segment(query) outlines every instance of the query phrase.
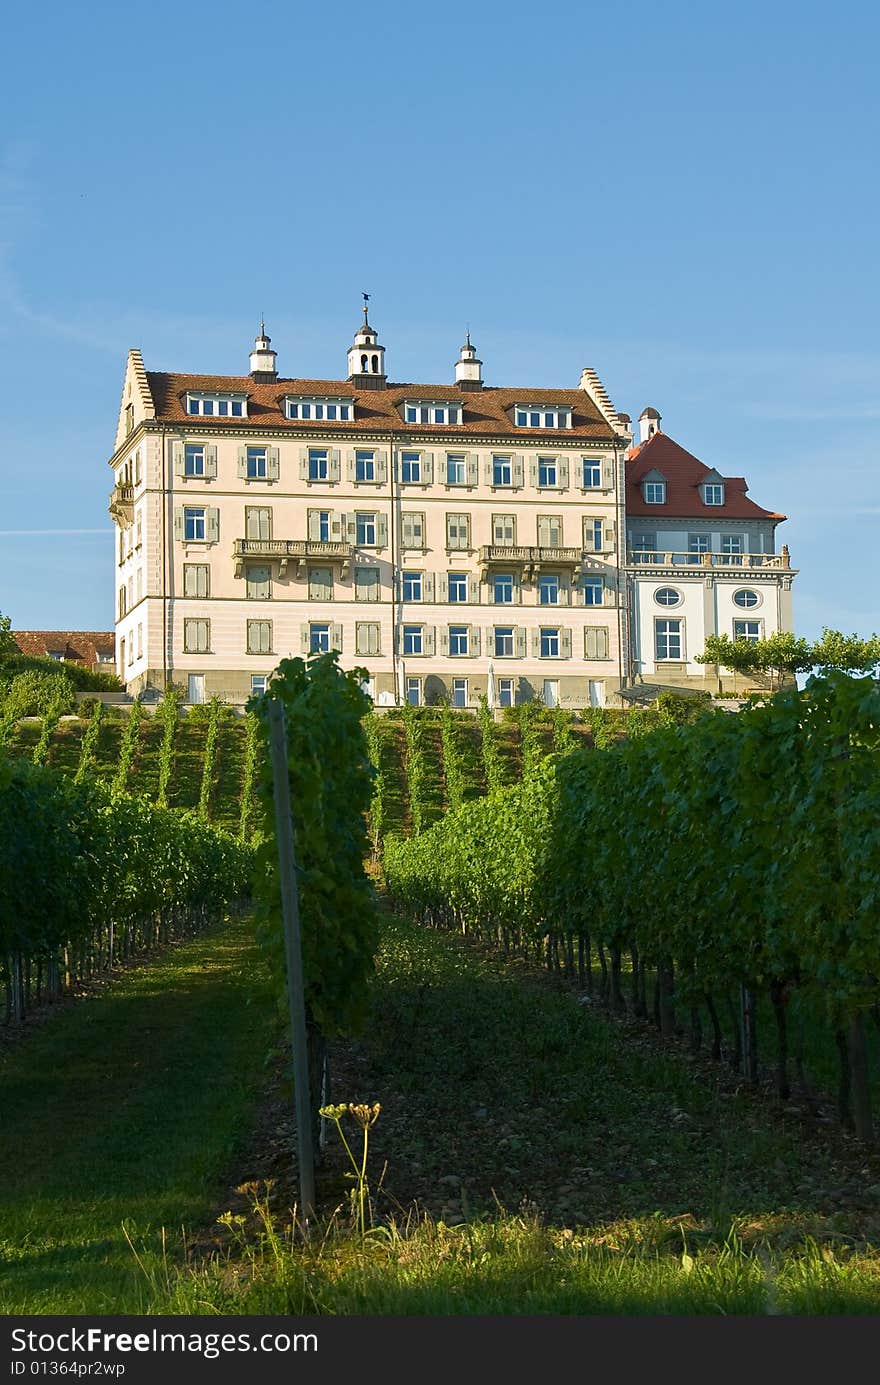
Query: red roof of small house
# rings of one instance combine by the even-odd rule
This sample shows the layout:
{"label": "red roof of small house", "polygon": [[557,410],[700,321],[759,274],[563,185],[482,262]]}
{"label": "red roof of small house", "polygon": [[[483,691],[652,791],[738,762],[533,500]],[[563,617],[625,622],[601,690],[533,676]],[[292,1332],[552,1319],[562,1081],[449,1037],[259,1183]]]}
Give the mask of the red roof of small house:
{"label": "red roof of small house", "polygon": [[115,658],[115,636],[113,632],[49,631],[12,631],[19,652],[32,657],[60,656],[66,661],[90,667],[99,665],[102,655],[105,660]]}
{"label": "red roof of small house", "polygon": [[[724,504],[707,506],[700,492],[700,485],[704,480],[718,476],[717,472],[703,463],[666,434],[658,431],[646,441],[629,449],[626,459],[626,515],[639,517],[704,518],[712,514],[724,518],[768,518],[779,522],[787,516],[763,508],[748,498],[746,480],[741,477],[719,477],[724,486]],[[666,499],[664,504],[646,503],[640,484],[648,475],[657,472],[666,481]]]}

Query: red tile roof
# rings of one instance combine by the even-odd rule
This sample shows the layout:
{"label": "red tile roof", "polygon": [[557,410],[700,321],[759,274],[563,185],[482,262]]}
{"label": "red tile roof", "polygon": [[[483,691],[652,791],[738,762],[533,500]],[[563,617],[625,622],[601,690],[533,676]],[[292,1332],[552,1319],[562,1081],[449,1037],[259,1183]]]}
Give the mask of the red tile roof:
{"label": "red tile roof", "polygon": [[18,650],[23,654],[34,657],[63,654],[64,660],[90,667],[99,666],[99,655],[115,657],[115,636],[112,632],[50,631],[12,631]]}
{"label": "red tile roof", "polygon": [[[460,391],[456,385],[392,383],[376,390],[357,390],[346,380],[279,379],[270,383],[255,383],[251,378],[177,374],[151,371],[146,373],[159,421],[209,426],[234,431],[255,423],[307,436],[328,431],[326,422],[288,420],[283,413],[284,395],[302,395],[355,400],[355,420],[331,423],[333,431],[357,433],[363,430],[387,431],[391,426],[402,431],[448,437],[462,432],[524,438],[567,438],[612,441],[615,434],[585,390],[483,387],[480,391]],[[186,413],[185,398],[187,391],[248,394],[248,419],[191,416]],[[572,429],[526,429],[514,427],[505,411],[515,404],[567,405],[572,411]],[[459,402],[463,411],[462,425],[404,424],[398,407],[407,399]]]}
{"label": "red tile roof", "polygon": [[[785,515],[764,509],[748,498],[746,480],[741,477],[723,477],[725,501],[722,506],[705,506],[698,487],[705,478],[716,473],[663,432],[656,432],[647,441],[629,449],[626,462],[626,512],[628,516],[684,518],[704,518],[713,515],[723,518],[767,518],[779,521],[786,519]],[[658,471],[666,479],[666,502],[661,505],[645,503],[640,483],[648,473]]]}

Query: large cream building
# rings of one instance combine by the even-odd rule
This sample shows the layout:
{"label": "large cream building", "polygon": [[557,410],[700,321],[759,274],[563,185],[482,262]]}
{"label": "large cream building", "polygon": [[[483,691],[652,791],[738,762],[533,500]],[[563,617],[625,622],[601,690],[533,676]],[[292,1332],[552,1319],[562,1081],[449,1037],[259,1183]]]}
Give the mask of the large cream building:
{"label": "large cream building", "polygon": [[500,388],[483,384],[481,364],[468,336],[448,384],[389,384],[382,347],[365,311],[340,381],[282,377],[262,326],[245,376],[203,376],[147,371],[137,350],[129,353],[113,457],[114,486],[110,506],[117,528],[116,630],[118,671],[131,693],[177,685],[193,703],[214,696],[244,702],[284,656],[337,648],[344,667],[363,667],[376,704],[450,702],[473,708],[486,693],[499,707],[534,698],[572,708],[617,701],[628,655],[624,536],[624,455],[631,441],[627,417],[618,415],[594,370],[584,369],[577,389]]}

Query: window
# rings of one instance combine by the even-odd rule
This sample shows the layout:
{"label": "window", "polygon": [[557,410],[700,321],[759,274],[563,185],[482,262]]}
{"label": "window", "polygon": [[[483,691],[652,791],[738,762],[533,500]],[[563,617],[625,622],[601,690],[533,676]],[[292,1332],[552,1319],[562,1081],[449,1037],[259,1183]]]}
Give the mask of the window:
{"label": "window", "polygon": [[118,595],[118,618],[120,619],[124,617],[126,613],[126,589],[124,585],[119,588]]}
{"label": "window", "polygon": [[309,653],[325,653],[330,651],[330,628],[329,624],[311,622],[309,626]]}
{"label": "window", "polygon": [[584,631],[584,656],[587,660],[608,658],[610,645],[608,627],[588,627]]}
{"label": "window", "polygon": [[184,538],[188,541],[203,541],[206,537],[206,512],[204,507],[186,507],[184,511]]}
{"label": "window", "polygon": [[248,446],[246,450],[246,479],[266,479],[268,472],[268,451],[266,447],[254,447]]}
{"label": "window", "polygon": [[203,444],[186,444],[184,448],[184,477],[205,477],[205,449]]}
{"label": "window", "polygon": [[402,601],[407,602],[421,602],[423,598],[423,576],[421,572],[403,572],[402,577]]}
{"label": "window", "polygon": [[632,551],[632,560],[634,564],[650,562],[654,560],[657,544],[657,532],[636,531],[631,535]]}
{"label": "window", "polygon": [[402,452],[401,457],[401,480],[402,484],[413,483],[420,483],[422,479],[421,454],[414,452]]}
{"label": "window", "polygon": [[682,600],[681,593],[675,589],[670,587],[663,587],[655,591],[654,598],[655,602],[664,607],[674,607],[680,604]]}
{"label": "window", "polygon": [[406,701],[409,705],[417,706],[421,705],[421,678],[408,676],[406,679],[405,694]]}
{"label": "window", "polygon": [[516,545],[516,517],[511,515],[492,515],[492,523],[493,545],[503,547],[509,547]]}
{"label": "window", "polygon": [[728,535],[721,535],[721,552],[723,556],[721,561],[723,565],[741,565],[736,562],[736,558],[744,554],[744,543],[742,535]]}
{"label": "window", "polygon": [[493,486],[509,486],[513,485],[512,460],[511,456],[493,456],[492,468]]}
{"label": "window", "polygon": [[458,656],[467,655],[469,651],[469,631],[467,626],[449,626],[449,652],[450,656]]}
{"label": "window", "polygon": [[184,652],[195,653],[208,653],[210,648],[210,620],[204,619],[183,619]]}
{"label": "window", "polygon": [[134,405],[130,403],[125,406],[125,427],[126,435],[130,434],[133,430],[134,426]]}
{"label": "window", "polygon": [[510,707],[514,705],[514,680],[511,678],[502,678],[498,680],[498,703],[500,707]]}
{"label": "window", "polygon": [[514,632],[513,627],[503,626],[494,626],[494,653],[496,657],[512,657],[514,653]]}
{"label": "window", "polygon": [[539,576],[538,587],[538,600],[540,605],[554,605],[559,604],[560,596],[560,580],[557,574],[547,574]]}
{"label": "window", "polygon": [[206,564],[183,564],[183,573],[184,597],[200,599],[208,598],[210,594],[210,567]]}
{"label": "window", "polygon": [[470,545],[470,516],[466,514],[456,514],[448,513],[447,518],[447,549],[468,549]]}
{"label": "window", "polygon": [[586,489],[599,488],[602,484],[602,463],[600,459],[583,458],[583,487]]}
{"label": "window", "polygon": [[514,579],[511,573],[493,575],[493,600],[495,604],[512,604],[514,600]]}
{"label": "window", "polygon": [[538,462],[538,487],[556,487],[558,483],[558,472],[557,463],[555,458],[545,458],[539,457]]}
{"label": "window", "polygon": [[710,535],[706,534],[688,534],[688,551],[689,555],[688,562],[691,564],[700,564],[702,559],[702,555],[709,553],[710,549]]}
{"label": "window", "polygon": [[751,643],[755,643],[759,641],[761,637],[761,622],[758,620],[735,620],[733,624],[733,634],[735,640],[743,640]]}
{"label": "window", "polygon": [[355,455],[355,480],[359,482],[373,482],[376,478],[374,453],[370,451],[359,451]]}
{"label": "window", "polygon": [[246,594],[248,599],[261,600],[267,600],[271,598],[271,571],[268,564],[248,564],[246,570]]}
{"label": "window", "polygon": [[407,423],[453,425],[461,423],[461,406],[454,402],[440,402],[404,401],[404,418]]}
{"label": "window", "polygon": [[724,504],[724,486],[720,483],[706,483],[703,488],[704,502],[707,505],[720,506]]}
{"label": "window", "polygon": [[309,510],[308,515],[308,529],[309,537],[318,542],[330,542],[331,512],[326,510]]}
{"label": "window", "polygon": [[447,581],[448,602],[453,603],[468,602],[468,574],[459,572],[449,572]]}
{"label": "window", "polygon": [[643,495],[645,503],[652,504],[661,504],[665,503],[666,493],[666,483],[663,481],[657,481],[651,482],[647,481],[643,483]]}
{"label": "window", "polygon": [[558,627],[540,627],[540,657],[559,657],[560,651],[560,632]]}
{"label": "window", "polygon": [[452,695],[451,702],[453,707],[462,709],[467,707],[468,697],[468,683],[466,678],[454,678],[452,682]]}
{"label": "window", "polygon": [[583,602],[585,606],[595,606],[603,604],[604,596],[604,582],[602,576],[590,576],[584,578],[582,587],[583,595]]}
{"label": "window", "polygon": [[252,696],[257,696],[262,695],[267,691],[268,675],[251,675],[251,692]]}
{"label": "window", "polygon": [[187,395],[187,414],[192,415],[226,417],[246,417],[246,395],[229,395],[194,393],[190,391]]}
{"label": "window", "polygon": [[425,549],[425,517],[423,512],[403,512],[401,516],[401,531],[402,547],[412,549]]}
{"label": "window", "polygon": [[309,448],[308,453],[308,479],[312,481],[329,480],[329,462],[327,449],[319,449]]}
{"label": "window", "polygon": [[356,512],[356,545],[361,546],[376,546],[376,512]]}
{"label": "window", "polygon": [[466,458],[464,454],[448,454],[446,460],[446,481],[448,485],[462,485],[467,483],[466,466]]}
{"label": "window", "polygon": [[379,600],[379,569],[359,567],[355,567],[355,600],[361,602],[374,602]]}
{"label": "window", "polygon": [[411,655],[421,655],[423,651],[423,627],[419,625],[403,625],[403,653]]}
{"label": "window", "polygon": [[272,622],[263,620],[248,620],[246,624],[247,644],[247,653],[252,654],[267,654],[271,652],[272,636]]}
{"label": "window", "polygon": [[272,528],[270,507],[245,507],[245,534],[247,539],[266,542],[271,539]]}
{"label": "window", "polygon": [[562,519],[557,516],[537,516],[537,538],[538,546],[554,548],[561,546],[562,540]]}
{"label": "window", "polygon": [[734,593],[733,598],[734,603],[739,607],[745,609],[751,609],[759,605],[760,601],[759,594],[753,590],[747,589],[740,589]]}
{"label": "window", "polygon": [[601,552],[604,546],[603,539],[603,522],[601,518],[585,517],[583,523],[584,545],[585,550]]}
{"label": "window", "polygon": [[678,619],[656,619],[655,624],[655,651],[657,660],[681,660],[683,656],[682,649],[682,622]]}
{"label": "window", "polygon": [[551,708],[559,705],[559,684],[558,680],[543,680],[543,699],[544,705]]}
{"label": "window", "polygon": [[380,626],[378,622],[356,622],[356,654],[361,655],[380,655]]}
{"label": "window", "polygon": [[308,571],[308,595],[310,601],[328,601],[333,599],[333,576],[331,567],[310,567]]}
{"label": "window", "polygon": [[514,412],[516,427],[557,429],[571,427],[571,409],[565,406],[548,405],[516,405]]}
{"label": "window", "polygon": [[285,397],[285,410],[287,419],[309,421],[315,420],[340,421],[350,421],[354,417],[353,408],[353,401],[310,397],[289,397]]}

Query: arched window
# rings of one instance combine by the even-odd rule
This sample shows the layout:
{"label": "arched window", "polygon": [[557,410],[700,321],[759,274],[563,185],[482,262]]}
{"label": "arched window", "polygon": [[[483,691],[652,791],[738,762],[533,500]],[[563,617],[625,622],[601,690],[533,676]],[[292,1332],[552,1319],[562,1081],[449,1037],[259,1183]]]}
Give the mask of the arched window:
{"label": "arched window", "polygon": [[378,373],[379,369],[378,355],[373,355],[372,360],[372,368],[373,372]]}
{"label": "arched window", "polygon": [[368,372],[369,368],[369,359],[366,354],[362,354],[361,359],[361,368],[363,372]]}

